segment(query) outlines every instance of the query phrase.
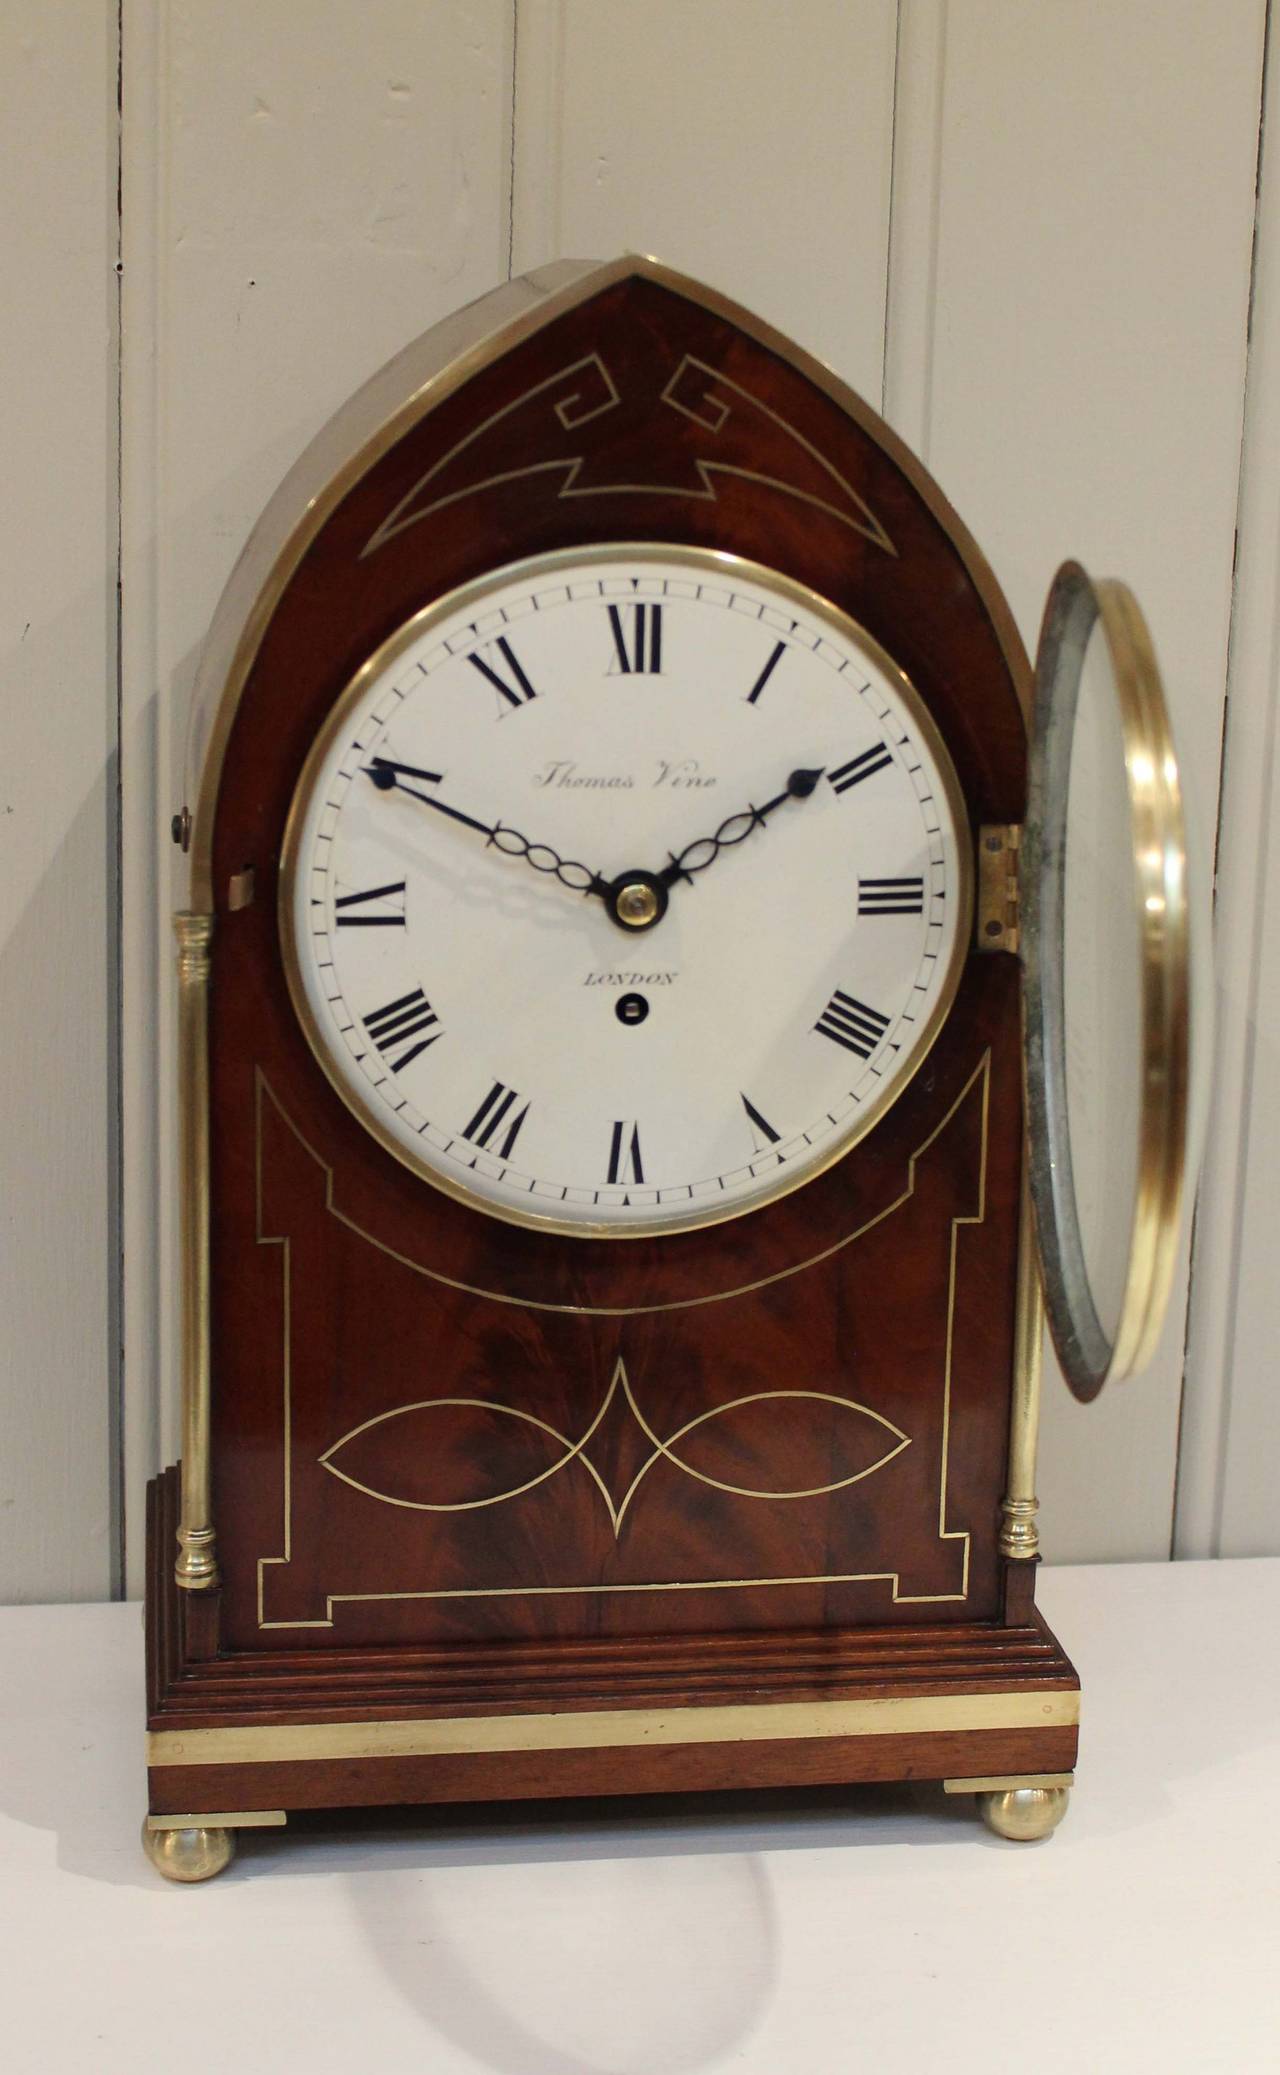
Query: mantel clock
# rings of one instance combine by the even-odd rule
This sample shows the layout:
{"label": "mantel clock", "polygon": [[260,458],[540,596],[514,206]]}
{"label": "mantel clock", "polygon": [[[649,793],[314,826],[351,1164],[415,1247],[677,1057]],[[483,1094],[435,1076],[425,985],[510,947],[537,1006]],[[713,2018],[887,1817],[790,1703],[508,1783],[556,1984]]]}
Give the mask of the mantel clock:
{"label": "mantel clock", "polygon": [[1131,595],[1068,564],[1050,594],[1035,681],[991,570],[934,483],[883,422],[827,370],[725,298],[649,260],[553,267],[500,288],[410,346],[339,411],[279,488],[225,589],[199,667],[187,800],[174,824],[191,872],[178,932],[184,1293],[184,1460],[153,1484],[148,1578],[150,1853],[174,1878],[203,1879],[227,1861],[234,1829],[311,1808],[921,1777],[975,1795],[1004,1836],[1043,1835],[1063,1813],[1077,1747],[1078,1679],[1034,1607],[1036,1434],[1043,1291],[1067,1381],[1084,1397],[1146,1357],[1165,1311],[1183,1196],[1190,1036],[1187,901],[1178,776],[1150,645]]}

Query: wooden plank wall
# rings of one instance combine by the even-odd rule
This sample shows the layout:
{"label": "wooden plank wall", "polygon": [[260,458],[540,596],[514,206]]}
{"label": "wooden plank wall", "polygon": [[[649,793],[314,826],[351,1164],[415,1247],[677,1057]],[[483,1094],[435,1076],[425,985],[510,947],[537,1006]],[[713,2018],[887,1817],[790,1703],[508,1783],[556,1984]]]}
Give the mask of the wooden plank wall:
{"label": "wooden plank wall", "polygon": [[113,16],[95,0],[10,0],[0,24],[5,206],[0,221],[6,293],[0,336],[0,438],[5,496],[0,578],[3,727],[0,780],[0,1598],[56,1600],[107,1596],[119,1579],[117,1450],[119,1413],[116,1038],[117,681],[115,652],[117,540],[116,40]]}
{"label": "wooden plank wall", "polygon": [[1218,819],[1215,937],[1218,1035],[1214,1093],[1198,1219],[1178,1483],[1175,1552],[1184,1556],[1273,1554],[1280,1546],[1280,1419],[1272,1367],[1280,1341],[1280,1278],[1276,1270],[1276,1237],[1280,1216],[1280,1046],[1276,1036],[1280,998],[1280,837],[1280,735],[1276,727],[1280,644],[1280,147],[1280,82],[1273,62],[1268,67],[1264,129],[1273,141],[1261,153],[1253,303],[1239,510],[1239,548],[1228,681],[1229,708]]}
{"label": "wooden plank wall", "polygon": [[[200,633],[254,514],[301,445],[365,373],[448,310],[545,258],[649,249],[754,306],[836,367],[918,447],[982,542],[1032,644],[1045,586],[1064,553],[1135,582],[1155,629],[1204,829],[1217,825],[1249,308],[1266,1],[1094,0],[1042,9],[1007,0],[528,0],[313,0],[301,38],[295,13],[238,0],[122,0],[119,47],[111,10],[14,0],[0,23],[12,198],[4,234],[11,282],[25,283],[5,335],[10,504],[2,585],[10,740],[0,817],[0,1027],[5,1195],[0,1324],[0,1497],[0,1599],[94,1597],[139,1580],[142,1485],[176,1450],[168,817],[179,796],[186,704]],[[1280,1430],[1256,1368],[1233,1386],[1233,1350],[1266,1350],[1275,1162],[1253,1129],[1279,1066],[1252,1039],[1280,982],[1263,950],[1280,868],[1258,843],[1274,778],[1276,473],[1258,463],[1246,519],[1227,767],[1232,916],[1223,944],[1226,1060],[1202,1224],[1185,1395],[1186,1274],[1155,1373],[1083,1414],[1049,1390],[1042,1479],[1046,1547],[1059,1560],[1169,1555],[1178,1488],[1180,1548],[1279,1547],[1263,1516]],[[1249,391],[1250,438],[1273,457],[1280,353],[1260,302]],[[1279,207],[1262,215],[1264,260],[1280,236]]]}

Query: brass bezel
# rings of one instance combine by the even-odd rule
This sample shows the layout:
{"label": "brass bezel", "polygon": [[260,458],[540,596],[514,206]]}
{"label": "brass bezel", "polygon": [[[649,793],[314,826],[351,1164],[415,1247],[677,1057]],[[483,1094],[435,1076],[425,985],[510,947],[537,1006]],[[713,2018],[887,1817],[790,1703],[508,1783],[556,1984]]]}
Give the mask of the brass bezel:
{"label": "brass bezel", "polygon": [[[1132,593],[1118,580],[1093,580],[1080,565],[1069,561],[1057,572],[1047,600],[1036,666],[1036,703],[1023,874],[1027,1097],[1030,1169],[1046,1307],[1062,1371],[1077,1398],[1092,1399],[1109,1378],[1129,1376],[1150,1360],[1163,1325],[1176,1265],[1186,1174],[1190,1052],[1190,937],[1185,826],[1177,761],[1160,675],[1146,623]],[[1132,866],[1141,955],[1141,1085],[1137,1179],[1125,1289],[1114,1338],[1109,1340],[1098,1316],[1088,1278],[1074,1184],[1065,1078],[1064,883],[1068,778],[1078,695],[1088,640],[1099,622],[1107,645],[1119,708],[1132,832]]]}
{"label": "brass bezel", "polygon": [[[281,850],[277,913],[283,965],[293,1007],[312,1053],[349,1111],[380,1145],[418,1178],[472,1209],[522,1227],[574,1238],[639,1240],[701,1229],[758,1211],[814,1180],[844,1157],[871,1130],[914,1077],[930,1051],[953,1002],[971,945],[974,903],[972,837],[966,804],[946,744],[923,699],[901,668],[866,630],[820,593],[755,561],[723,551],[667,542],[613,541],[553,551],[503,564],[421,608],[374,651],[338,696],[308,752],[289,807]],[[959,911],[951,953],[933,1005],[922,1027],[911,1068],[857,1114],[856,1126],[821,1163],[793,1176],[782,1174],[773,1188],[741,1204],[650,1221],[640,1228],[564,1220],[481,1198],[460,1181],[415,1159],[371,1109],[365,1110],[334,1066],[328,1044],[307,1000],[292,923],[302,827],[318,772],[332,744],[371,683],[438,622],[483,600],[497,584],[555,574],[559,569],[641,558],[753,580],[822,622],[862,652],[890,682],[936,762],[956,845]]]}

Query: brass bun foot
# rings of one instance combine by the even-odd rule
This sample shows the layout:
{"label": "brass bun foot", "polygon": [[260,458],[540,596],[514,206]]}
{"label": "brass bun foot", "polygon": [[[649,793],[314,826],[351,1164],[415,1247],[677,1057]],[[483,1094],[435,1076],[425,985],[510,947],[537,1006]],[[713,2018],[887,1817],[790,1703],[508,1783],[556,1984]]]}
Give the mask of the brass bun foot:
{"label": "brass bun foot", "polygon": [[981,1793],[977,1797],[983,1819],[993,1832],[1008,1840],[1022,1842],[1036,1841],[1051,1835],[1066,1813],[1070,1792],[1069,1786],[1026,1786]]}
{"label": "brass bun foot", "polygon": [[233,1830],[216,1827],[191,1827],[172,1829],[153,1829],[144,1821],[142,1835],[144,1848],[151,1862],[166,1879],[178,1883],[195,1883],[212,1879],[226,1868],[234,1856],[235,1840]]}

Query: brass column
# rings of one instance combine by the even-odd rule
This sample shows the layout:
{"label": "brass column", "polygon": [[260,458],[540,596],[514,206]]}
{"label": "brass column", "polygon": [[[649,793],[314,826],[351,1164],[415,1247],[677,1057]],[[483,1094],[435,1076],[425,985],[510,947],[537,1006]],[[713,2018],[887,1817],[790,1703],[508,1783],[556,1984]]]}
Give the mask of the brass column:
{"label": "brass column", "polygon": [[1029,1190],[1024,1183],[1020,1216],[1018,1281],[1016,1296],[1014,1367],[1006,1493],[1003,1503],[999,1548],[1007,1558],[1033,1559],[1040,1553],[1037,1523],[1036,1466],[1041,1393],[1044,1314],[1037,1243]]}
{"label": "brass column", "polygon": [[181,1471],[181,1516],[175,1574],[178,1585],[185,1590],[208,1590],[219,1583],[210,1497],[209,1098],[207,1011],[213,916],[183,912],[174,915],[179,989],[179,1103],[183,1441]]}

